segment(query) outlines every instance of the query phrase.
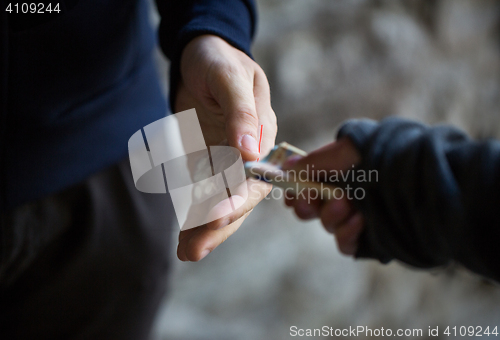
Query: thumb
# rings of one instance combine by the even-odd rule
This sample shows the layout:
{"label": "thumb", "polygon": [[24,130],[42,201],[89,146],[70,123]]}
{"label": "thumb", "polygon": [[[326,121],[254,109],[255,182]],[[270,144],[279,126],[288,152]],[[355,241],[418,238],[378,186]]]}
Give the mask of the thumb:
{"label": "thumb", "polygon": [[221,107],[223,113],[225,117],[225,125],[227,138],[230,146],[236,147],[241,153],[244,160],[249,161],[256,160],[259,156],[259,120],[256,109],[253,87],[253,81],[233,75],[220,82],[216,92],[217,94],[216,99]]}

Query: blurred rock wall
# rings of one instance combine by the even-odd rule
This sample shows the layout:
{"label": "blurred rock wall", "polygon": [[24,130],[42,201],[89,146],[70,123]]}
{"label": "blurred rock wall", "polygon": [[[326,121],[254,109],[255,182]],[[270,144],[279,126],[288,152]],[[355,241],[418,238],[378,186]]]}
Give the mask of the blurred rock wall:
{"label": "blurred rock wall", "polygon": [[335,126],[346,118],[367,116],[377,118],[395,114],[432,123],[449,122],[459,125],[478,137],[500,136],[500,5],[498,1],[469,0],[387,1],[264,0],[260,2],[260,27],[254,50],[256,58],[268,74],[272,87],[274,108],[278,115],[284,139],[293,136],[307,138],[321,130]]}

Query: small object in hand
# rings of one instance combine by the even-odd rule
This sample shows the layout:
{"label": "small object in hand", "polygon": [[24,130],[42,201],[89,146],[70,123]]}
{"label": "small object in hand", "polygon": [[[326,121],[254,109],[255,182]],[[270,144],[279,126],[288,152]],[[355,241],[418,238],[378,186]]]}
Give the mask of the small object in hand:
{"label": "small object in hand", "polygon": [[282,142],[274,147],[266,157],[260,161],[245,163],[245,170],[247,178],[252,178],[272,184],[282,188],[294,195],[296,195],[304,189],[310,189],[323,190],[326,188],[332,190],[336,188],[330,184],[309,181],[294,170],[283,170],[282,168],[288,158],[295,156],[299,156],[303,157],[307,155],[306,152],[285,142]]}

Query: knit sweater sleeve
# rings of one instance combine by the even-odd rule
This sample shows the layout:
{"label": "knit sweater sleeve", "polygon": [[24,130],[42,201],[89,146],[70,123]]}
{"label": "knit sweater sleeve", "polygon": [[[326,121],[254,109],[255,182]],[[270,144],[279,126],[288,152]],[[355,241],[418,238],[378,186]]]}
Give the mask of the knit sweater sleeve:
{"label": "knit sweater sleeve", "polygon": [[453,260],[479,274],[500,281],[500,263],[497,259],[500,236],[500,215],[498,211],[500,204],[500,142],[495,140],[473,141],[464,132],[449,126],[430,127],[416,122],[395,118],[389,118],[379,123],[368,120],[350,120],[339,130],[338,138],[349,137],[354,143],[362,156],[361,169],[378,171],[378,180],[370,183],[353,183],[359,187],[364,187],[366,196],[355,203],[366,218],[365,228],[361,236],[357,256],[375,258],[385,263],[397,259],[411,265],[424,268],[445,265]]}

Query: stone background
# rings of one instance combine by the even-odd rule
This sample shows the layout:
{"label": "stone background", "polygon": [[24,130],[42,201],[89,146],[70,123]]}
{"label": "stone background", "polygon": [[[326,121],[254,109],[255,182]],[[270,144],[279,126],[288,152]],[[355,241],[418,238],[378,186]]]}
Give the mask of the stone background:
{"label": "stone background", "polygon": [[[462,127],[477,137],[500,137],[500,2],[483,0],[384,1],[352,0],[259,0],[260,25],[254,48],[255,57],[267,73],[272,89],[273,106],[278,116],[279,126],[278,142],[285,140],[307,151],[332,141],[338,123],[349,117],[370,117],[378,119],[393,114],[417,119],[431,123],[448,122]],[[281,201],[270,198],[258,206],[236,234],[200,263],[182,263],[176,259],[171,289],[155,325],[154,339],[190,340],[261,339],[289,339],[289,327],[312,328],[327,325],[338,328],[361,325],[373,328],[422,328],[426,331],[429,326],[500,326],[500,288],[454,267],[431,272],[415,271],[396,263],[385,266],[369,261],[356,262],[338,254],[332,237],[324,231],[318,222],[300,223]]]}

